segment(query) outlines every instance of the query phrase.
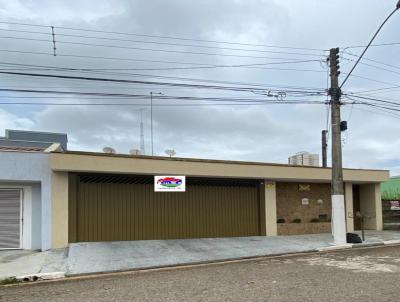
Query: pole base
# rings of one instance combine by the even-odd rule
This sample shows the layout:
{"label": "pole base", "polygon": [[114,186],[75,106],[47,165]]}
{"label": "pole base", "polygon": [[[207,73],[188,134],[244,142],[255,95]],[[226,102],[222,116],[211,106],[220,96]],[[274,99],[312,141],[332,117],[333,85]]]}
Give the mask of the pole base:
{"label": "pole base", "polygon": [[334,244],[337,245],[343,245],[347,243],[346,236],[346,229],[345,210],[345,206],[344,195],[332,195],[332,230],[332,234],[334,238]]}

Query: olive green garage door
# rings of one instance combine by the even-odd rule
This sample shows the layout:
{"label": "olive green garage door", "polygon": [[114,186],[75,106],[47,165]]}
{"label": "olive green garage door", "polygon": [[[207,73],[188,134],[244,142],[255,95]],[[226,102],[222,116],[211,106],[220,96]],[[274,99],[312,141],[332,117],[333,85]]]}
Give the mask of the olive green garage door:
{"label": "olive green garage door", "polygon": [[69,222],[69,242],[78,242],[139,240],[191,238],[254,236],[265,235],[264,225],[265,215],[261,215],[263,206],[260,202],[263,198],[258,181],[222,179],[186,178],[186,192],[154,192],[154,178],[149,176],[86,175],[70,175]]}

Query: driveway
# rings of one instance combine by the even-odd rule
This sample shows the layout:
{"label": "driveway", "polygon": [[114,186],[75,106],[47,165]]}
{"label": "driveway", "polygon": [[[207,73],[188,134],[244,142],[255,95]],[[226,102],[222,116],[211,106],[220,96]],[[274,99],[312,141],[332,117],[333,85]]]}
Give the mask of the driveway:
{"label": "driveway", "polygon": [[0,250],[0,280],[8,277],[17,276],[24,276],[28,275],[58,272],[66,272],[66,249],[57,249],[44,252],[25,250]]}
{"label": "driveway", "polygon": [[[283,254],[316,251],[320,249],[332,246],[332,234],[315,234],[311,235],[264,237],[220,238],[192,239],[188,240],[160,240],[119,242],[75,243],[70,245],[68,257],[66,274],[70,276],[75,275],[126,270],[130,270],[208,262]],[[400,240],[400,232],[381,232],[367,231],[365,245],[374,244],[389,240]]]}

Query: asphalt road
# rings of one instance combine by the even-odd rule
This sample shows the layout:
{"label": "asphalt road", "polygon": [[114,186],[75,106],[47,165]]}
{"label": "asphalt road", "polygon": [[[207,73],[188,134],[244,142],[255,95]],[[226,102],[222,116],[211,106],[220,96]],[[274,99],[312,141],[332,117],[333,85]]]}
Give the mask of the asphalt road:
{"label": "asphalt road", "polygon": [[384,247],[378,248],[346,251],[333,253],[259,260],[245,262],[170,270],[123,274],[92,278],[5,287],[0,287],[0,301],[150,301],[265,301],[399,301],[400,293],[400,284],[398,280],[400,273],[400,247]]}

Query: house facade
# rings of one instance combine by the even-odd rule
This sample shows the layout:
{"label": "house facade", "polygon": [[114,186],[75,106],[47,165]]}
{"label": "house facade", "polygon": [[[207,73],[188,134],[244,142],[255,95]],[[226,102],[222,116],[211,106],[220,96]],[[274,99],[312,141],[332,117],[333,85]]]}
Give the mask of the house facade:
{"label": "house facade", "polygon": [[[7,212],[12,208],[14,217],[20,209],[20,229],[7,232],[6,240],[3,233],[0,237],[0,248],[7,245],[4,241],[13,242],[15,248],[38,249],[62,248],[73,242],[111,241],[219,237],[270,236],[330,232],[331,209],[330,188],[331,168],[293,166],[263,163],[175,158],[65,151],[56,148],[51,152],[0,151],[0,186],[4,193],[2,202],[8,206],[0,207],[0,226]],[[367,229],[382,230],[382,208],[379,184],[389,178],[389,171],[344,169],[347,231],[353,231],[356,226],[355,212],[360,211],[365,214],[365,225]],[[154,192],[154,176],[186,176],[186,188],[185,192]],[[20,207],[15,206],[19,197]]]}

